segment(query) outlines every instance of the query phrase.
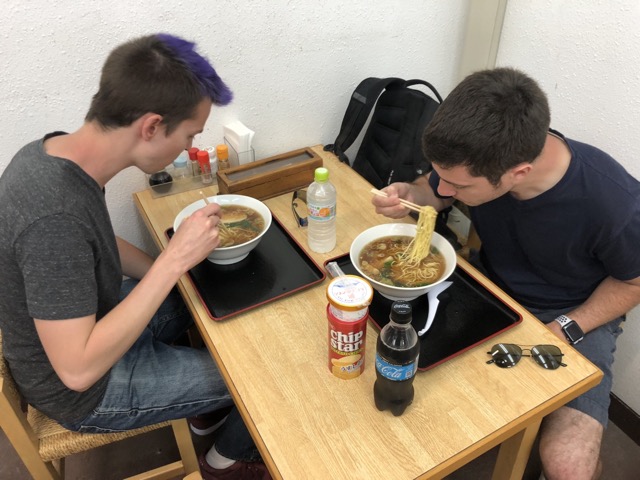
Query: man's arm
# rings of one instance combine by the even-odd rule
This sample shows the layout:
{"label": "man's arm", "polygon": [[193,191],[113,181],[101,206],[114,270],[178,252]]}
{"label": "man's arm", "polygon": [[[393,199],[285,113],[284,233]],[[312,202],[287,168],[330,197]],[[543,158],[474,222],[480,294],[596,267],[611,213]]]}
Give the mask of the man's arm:
{"label": "man's arm", "polygon": [[131,278],[139,280],[147,273],[153,263],[153,258],[129,242],[117,236],[116,239],[123,271],[123,274]]}
{"label": "man's arm", "polygon": [[[566,315],[577,322],[585,333],[595,329],[626,313],[640,303],[640,277],[627,281],[621,281],[607,276],[584,303]],[[552,322],[547,325],[561,340],[567,341],[558,322]]]}
{"label": "man's arm", "polygon": [[60,320],[34,319],[37,332],[49,359],[58,376],[68,388],[78,391],[87,390],[111,368],[132,346],[182,274],[205,258],[219,243],[217,226],[219,205],[211,204],[196,212],[183,222],[165,250],[161,253],[131,293],[111,311],[98,321],[94,315],[84,317]]}
{"label": "man's arm", "polygon": [[444,198],[440,198],[435,195],[429,183],[429,174],[419,177],[413,183],[394,183],[381,190],[387,193],[388,197],[373,196],[372,203],[376,208],[376,212],[391,218],[401,218],[409,214],[409,209],[401,205],[399,200],[402,199],[421,205],[430,205],[439,211],[449,206],[453,203],[453,199]]}

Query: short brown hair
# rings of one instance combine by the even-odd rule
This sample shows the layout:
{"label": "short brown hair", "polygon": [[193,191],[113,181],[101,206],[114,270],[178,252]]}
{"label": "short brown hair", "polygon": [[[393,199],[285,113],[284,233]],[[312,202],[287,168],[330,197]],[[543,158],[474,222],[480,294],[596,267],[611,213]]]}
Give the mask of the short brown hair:
{"label": "short brown hair", "polygon": [[202,100],[208,97],[216,104],[224,105],[230,102],[232,97],[231,92],[218,76],[209,62],[194,51],[194,44],[168,34],[159,34],[138,38],[121,45],[113,50],[108,57],[103,67],[99,89],[93,98],[85,121],[96,121],[104,128],[117,128],[129,125],[146,113],[152,112],[163,116],[167,135],[182,122],[193,115],[196,107]]}
{"label": "short brown hair", "polygon": [[426,158],[443,169],[466,165],[471,175],[485,178],[494,185],[498,185],[503,174],[511,168],[523,162],[531,162],[542,152],[550,122],[550,114],[547,97],[534,80],[520,71],[510,68],[499,68],[474,73],[467,77],[455,88],[438,109],[423,135],[423,147]]}

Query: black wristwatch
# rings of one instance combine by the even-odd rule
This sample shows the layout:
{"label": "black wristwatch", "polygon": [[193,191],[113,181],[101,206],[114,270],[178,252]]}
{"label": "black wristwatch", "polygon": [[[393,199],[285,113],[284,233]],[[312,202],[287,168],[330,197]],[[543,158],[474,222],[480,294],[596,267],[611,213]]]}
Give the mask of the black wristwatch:
{"label": "black wristwatch", "polygon": [[559,323],[565,336],[570,344],[574,345],[581,341],[584,337],[584,333],[579,324],[570,318],[564,315],[561,315],[554,320]]}

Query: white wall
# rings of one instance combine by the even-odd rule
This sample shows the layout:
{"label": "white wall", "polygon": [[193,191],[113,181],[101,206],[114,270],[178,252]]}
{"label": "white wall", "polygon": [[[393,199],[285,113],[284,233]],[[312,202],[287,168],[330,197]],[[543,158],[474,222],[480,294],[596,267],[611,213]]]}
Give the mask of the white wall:
{"label": "white wall", "polygon": [[[257,158],[334,140],[350,96],[358,82],[367,76],[393,76],[427,79],[443,92],[449,92],[456,80],[455,74],[464,27],[466,10],[464,0],[443,3],[436,0],[383,2],[327,0],[300,2],[277,0],[267,2],[190,0],[186,1],[148,0],[129,1],[61,0],[54,2],[5,0],[0,7],[0,87],[0,173],[20,146],[53,130],[74,130],[81,124],[90,100],[96,90],[101,66],[111,48],[133,37],[161,31],[176,34],[197,42],[200,51],[208,57],[236,95],[231,106],[213,110],[204,133],[195,141],[198,147],[222,142],[222,125],[238,119],[256,132],[254,143]],[[132,169],[119,174],[107,187],[107,199],[117,234],[151,251],[151,241],[131,200],[131,194],[146,187],[143,173]]]}
{"label": "white wall", "polygon": [[[640,178],[640,146],[638,133],[640,126],[640,37],[637,27],[640,23],[640,3],[632,0],[608,1],[553,0],[525,2],[511,0],[508,4],[497,59],[498,66],[513,66],[524,70],[538,80],[549,97],[552,113],[552,126],[571,138],[590,143],[608,152],[628,169],[636,178]],[[614,372],[614,393],[636,412],[640,412],[640,308],[635,308],[627,318],[625,332],[619,339]]]}

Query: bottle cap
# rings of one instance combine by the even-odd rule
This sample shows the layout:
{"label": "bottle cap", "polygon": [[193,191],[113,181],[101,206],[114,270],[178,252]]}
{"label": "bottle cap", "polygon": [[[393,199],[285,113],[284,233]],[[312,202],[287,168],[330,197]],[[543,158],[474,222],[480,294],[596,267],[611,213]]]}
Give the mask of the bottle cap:
{"label": "bottle cap", "polygon": [[197,160],[200,165],[205,164],[209,164],[210,160],[209,154],[207,151],[203,150],[199,150],[197,153]]}
{"label": "bottle cap", "polygon": [[187,167],[188,154],[186,151],[181,153],[180,154],[173,162],[173,167],[178,168]]}
{"label": "bottle cap", "polygon": [[352,275],[344,275],[335,278],[328,284],[326,294],[328,299],[331,304],[341,310],[350,311],[360,310],[366,307],[371,303],[373,296],[373,289],[368,281],[358,276]]}
{"label": "bottle cap", "polygon": [[324,167],[320,167],[315,169],[314,176],[314,180],[317,182],[325,182],[328,180],[329,176],[329,172],[327,168]]}
{"label": "bottle cap", "polygon": [[395,301],[391,307],[390,319],[395,322],[401,324],[407,324],[411,322],[412,318],[412,307],[410,303],[405,301]]}
{"label": "bottle cap", "polygon": [[213,159],[215,156],[216,158],[216,148],[213,146],[207,146],[205,149],[209,154],[210,159]]}
{"label": "bottle cap", "polygon": [[188,149],[188,153],[190,160],[197,160],[197,154],[199,150],[197,147],[192,147]]}
{"label": "bottle cap", "polygon": [[216,152],[218,159],[223,160],[223,161],[228,159],[228,148],[226,144],[218,144],[216,148]]}

